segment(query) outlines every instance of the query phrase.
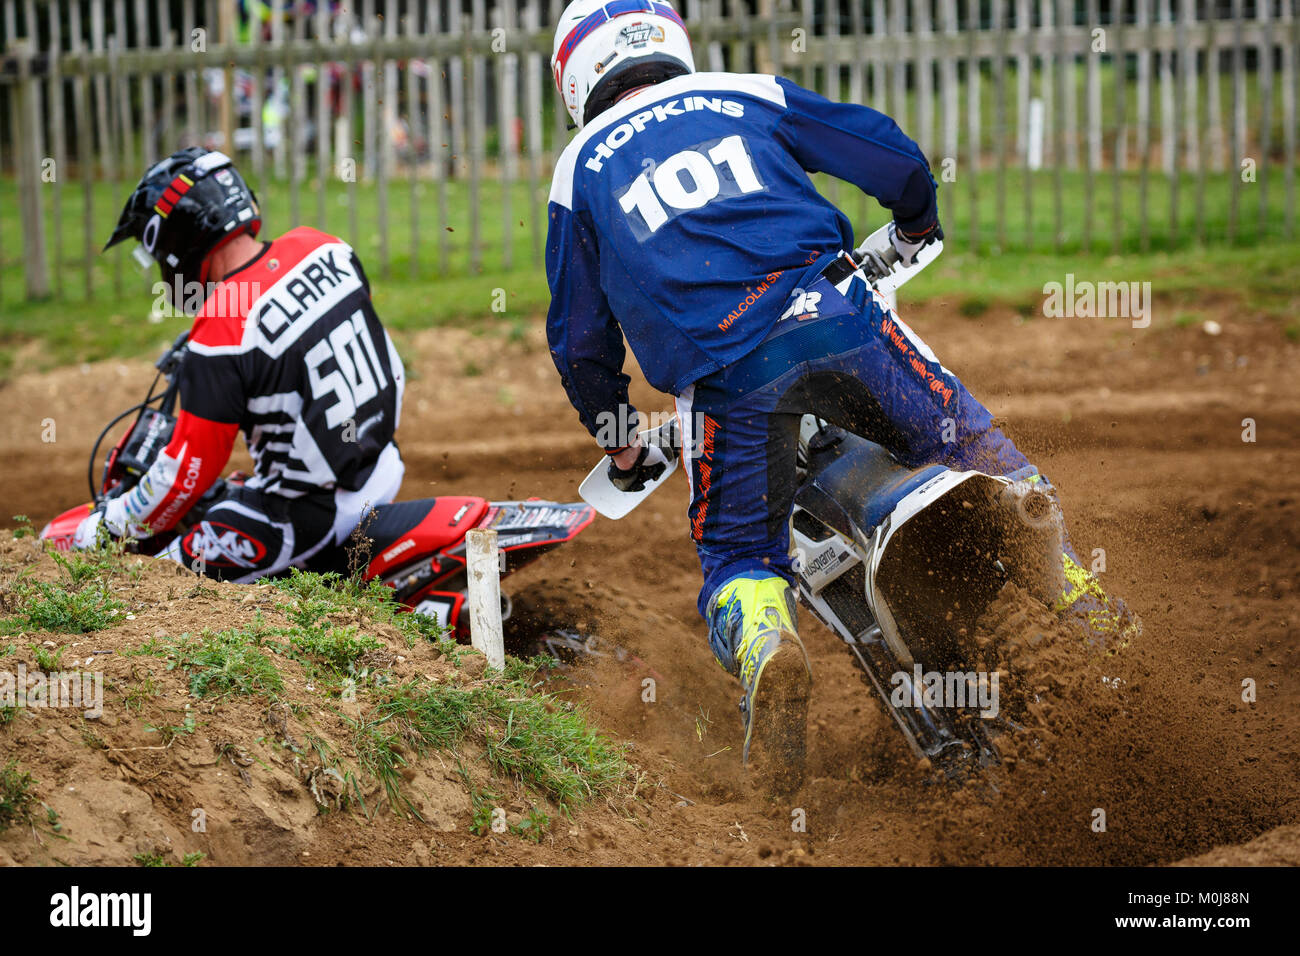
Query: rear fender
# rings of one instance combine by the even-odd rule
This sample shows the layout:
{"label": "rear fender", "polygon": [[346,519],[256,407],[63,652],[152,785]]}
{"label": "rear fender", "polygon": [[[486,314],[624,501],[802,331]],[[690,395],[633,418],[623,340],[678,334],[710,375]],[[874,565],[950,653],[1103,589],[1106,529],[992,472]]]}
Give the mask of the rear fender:
{"label": "rear fender", "polygon": [[954,627],[933,619],[930,610],[953,599],[952,582],[961,580],[960,606],[969,624],[1009,578],[1048,603],[1059,595],[1064,531],[1055,500],[1024,483],[975,471],[955,471],[937,465],[913,470],[898,463],[881,447],[856,436],[848,435],[810,451],[806,479],[797,492],[790,530],[796,565],[805,592],[811,599],[859,564],[864,600],[892,653],[906,664],[947,642]]}
{"label": "rear fender", "polygon": [[[560,503],[542,500],[490,502],[480,498],[446,497],[427,500],[428,511],[409,531],[395,536],[386,533],[383,548],[367,568],[367,578],[379,578],[395,590],[395,599],[409,608],[437,619],[442,625],[454,629],[458,639],[468,639],[468,620],[462,615],[466,588],[465,534],[475,527],[497,531],[502,577],[511,574],[543,554],[571,540],[592,523],[596,511],[584,503]],[[396,515],[395,506],[409,512],[418,502],[403,502],[377,509],[376,524],[381,526]],[[511,609],[508,597],[503,594],[503,618],[508,617]]]}

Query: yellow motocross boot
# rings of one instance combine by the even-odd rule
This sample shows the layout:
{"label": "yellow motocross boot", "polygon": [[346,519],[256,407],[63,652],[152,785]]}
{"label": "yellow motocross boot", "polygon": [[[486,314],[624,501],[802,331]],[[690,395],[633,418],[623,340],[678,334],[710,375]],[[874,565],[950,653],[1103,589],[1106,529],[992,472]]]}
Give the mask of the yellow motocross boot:
{"label": "yellow motocross boot", "polygon": [[1079,621],[1086,630],[1090,642],[1112,652],[1126,647],[1141,634],[1142,627],[1140,619],[1132,613],[1121,599],[1108,597],[1095,574],[1082,566],[1068,554],[1063,554],[1066,587],[1053,609],[1065,617]]}
{"label": "yellow motocross boot", "polygon": [[719,663],[741,681],[744,694],[740,706],[744,728],[743,760],[748,763],[752,746],[756,741],[775,783],[783,789],[795,789],[802,781],[806,744],[807,712],[811,689],[811,669],[795,626],[795,597],[784,578],[761,572],[749,572],[726,581],[711,597],[707,610],[710,644]]}

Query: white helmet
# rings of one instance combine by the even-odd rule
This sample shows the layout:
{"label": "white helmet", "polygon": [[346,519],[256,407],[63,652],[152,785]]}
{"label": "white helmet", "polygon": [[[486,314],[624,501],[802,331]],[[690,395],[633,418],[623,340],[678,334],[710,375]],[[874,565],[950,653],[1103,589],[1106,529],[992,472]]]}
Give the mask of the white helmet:
{"label": "white helmet", "polygon": [[579,128],[615,102],[622,93],[637,86],[655,83],[695,70],[689,35],[680,17],[667,0],[575,0],[561,13],[554,39],[552,66],[556,86],[575,125]]}

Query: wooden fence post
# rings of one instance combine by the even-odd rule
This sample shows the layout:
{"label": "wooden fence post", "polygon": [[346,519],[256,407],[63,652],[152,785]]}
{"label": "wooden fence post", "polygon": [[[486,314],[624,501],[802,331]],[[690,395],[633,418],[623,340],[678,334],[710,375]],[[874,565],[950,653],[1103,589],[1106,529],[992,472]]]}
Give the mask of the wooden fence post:
{"label": "wooden fence post", "polygon": [[1300,96],[1300,72],[1297,68],[1297,58],[1300,54],[1300,19],[1293,7],[1295,0],[1283,0],[1283,24],[1281,31],[1284,38],[1289,35],[1289,42],[1283,43],[1283,123],[1285,142],[1285,193],[1286,197],[1285,234],[1287,239],[1294,238],[1296,213],[1296,165],[1300,158],[1297,154],[1297,100]]}
{"label": "wooden fence post", "polygon": [[[53,165],[52,195],[53,205],[53,234],[52,263],[54,272],[58,274],[63,258],[63,218],[62,185],[67,169],[64,86],[60,63],[60,55],[62,51],[62,31],[60,3],[56,0],[48,2],[49,18],[49,51],[48,112],[51,129],[51,141]],[[64,296],[64,286],[60,281],[56,286],[56,296]]]}
{"label": "wooden fence post", "polygon": [[466,534],[468,601],[470,607],[471,645],[484,654],[490,666],[498,670],[503,670],[505,662],[500,587],[499,551],[496,531],[488,529],[473,529]]}
{"label": "wooden fence post", "polygon": [[[228,61],[223,68],[223,93],[220,105],[220,119],[223,138],[223,150],[232,157],[235,153],[234,138],[234,121],[233,110],[235,93],[234,89],[235,73]],[[219,14],[220,32],[220,39],[223,49],[227,53],[234,49],[236,23],[235,0],[220,0]]]}
{"label": "wooden fence post", "polygon": [[15,148],[15,169],[19,186],[22,229],[22,251],[27,299],[41,299],[50,296],[50,285],[46,254],[42,169],[39,132],[41,119],[40,83],[32,74],[32,59],[35,52],[35,40],[28,38],[16,42],[12,47],[17,59],[17,120],[19,135]]}

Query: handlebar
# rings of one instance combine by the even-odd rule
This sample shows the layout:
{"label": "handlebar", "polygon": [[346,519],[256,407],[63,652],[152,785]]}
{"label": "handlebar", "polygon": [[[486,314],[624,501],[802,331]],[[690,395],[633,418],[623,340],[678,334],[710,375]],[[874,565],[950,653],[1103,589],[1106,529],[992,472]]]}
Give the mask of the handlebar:
{"label": "handlebar", "polygon": [[155,367],[160,373],[170,381],[173,374],[183,358],[184,350],[190,336],[190,330],[185,330],[178,335],[171,346],[164,351],[156,362]]}
{"label": "handlebar", "polygon": [[[133,481],[121,480],[111,494],[104,492],[115,453],[111,453],[104,463],[100,481],[96,482],[95,476],[96,466],[99,460],[99,449],[110,431],[122,420],[132,415],[137,416],[128,431],[129,436],[147,412],[156,412],[169,418],[174,410],[179,388],[175,376],[183,361],[191,331],[187,330],[179,334],[170,347],[164,350],[155,364],[158,373],[149,388],[146,398],[113,418],[101,431],[92,446],[87,467],[87,479],[92,499],[98,504],[107,498],[123,494],[135,485]],[[167,384],[162,392],[156,391],[160,379],[165,379]]]}
{"label": "handlebar", "polygon": [[894,271],[894,266],[901,261],[901,257],[895,248],[891,245],[887,245],[874,249],[867,248],[867,242],[865,242],[854,251],[853,256],[868,280],[872,282],[883,278]]}

